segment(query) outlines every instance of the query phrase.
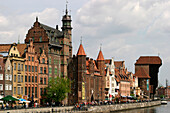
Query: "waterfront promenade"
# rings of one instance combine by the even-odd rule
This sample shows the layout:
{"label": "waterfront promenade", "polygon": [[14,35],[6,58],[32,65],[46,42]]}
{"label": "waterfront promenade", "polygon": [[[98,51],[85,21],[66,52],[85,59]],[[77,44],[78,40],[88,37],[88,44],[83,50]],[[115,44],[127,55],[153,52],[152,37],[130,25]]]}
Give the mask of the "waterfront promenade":
{"label": "waterfront promenade", "polygon": [[6,110],[0,111],[0,113],[52,113],[52,112],[56,113],[60,113],[67,112],[65,113],[78,112],[94,113],[101,112],[99,113],[104,112],[102,113],[117,111],[133,109],[141,108],[150,107],[158,105],[162,104],[161,103],[161,101],[154,101],[150,102],[144,102],[136,103],[120,104],[116,104],[106,105],[102,105],[90,106],[85,110],[83,111],[82,109],[81,111],[73,109],[74,107],[74,106],[58,107],[52,107],[40,108],[36,108],[30,109],[32,108],[26,109],[22,109]]}

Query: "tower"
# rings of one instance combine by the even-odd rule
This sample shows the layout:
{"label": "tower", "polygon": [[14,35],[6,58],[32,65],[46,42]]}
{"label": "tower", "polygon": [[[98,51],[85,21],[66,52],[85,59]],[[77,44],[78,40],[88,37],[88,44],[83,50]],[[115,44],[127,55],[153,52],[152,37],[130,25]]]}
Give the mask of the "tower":
{"label": "tower", "polygon": [[105,69],[104,65],[105,67],[105,63],[102,51],[101,52],[101,47],[97,58],[97,66],[100,72],[100,75],[102,75],[102,82],[101,86],[102,84],[101,88],[102,96],[101,94],[102,100],[105,100],[105,75],[104,77],[105,74],[104,69],[105,71],[104,67]]}
{"label": "tower", "polygon": [[82,86],[85,86],[85,78],[84,78],[86,75],[86,55],[83,47],[82,44],[80,44],[77,54],[78,69],[78,102],[83,102],[83,99],[84,101],[86,96],[84,95],[86,94],[84,90],[83,92],[83,88],[85,91],[85,87]]}
{"label": "tower", "polygon": [[68,76],[67,74],[68,72],[67,67],[69,59],[72,57],[72,33],[71,20],[72,22],[71,17],[72,16],[68,14],[67,5],[66,3],[66,7],[65,14],[62,19],[62,26],[61,30],[62,29],[63,36],[64,37],[60,38],[60,44],[62,47],[61,51],[60,49],[61,66],[61,76]]}

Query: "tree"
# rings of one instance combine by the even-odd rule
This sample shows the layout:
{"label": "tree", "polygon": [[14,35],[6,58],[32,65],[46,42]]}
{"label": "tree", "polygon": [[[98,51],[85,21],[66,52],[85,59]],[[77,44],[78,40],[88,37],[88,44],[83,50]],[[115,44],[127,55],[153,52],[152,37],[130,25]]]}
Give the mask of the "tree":
{"label": "tree", "polygon": [[54,101],[58,103],[65,99],[67,95],[67,92],[68,94],[71,90],[70,87],[71,81],[67,78],[60,77],[56,77],[54,78],[50,78],[49,82],[49,86],[47,87],[47,91],[46,96],[48,100],[51,99],[49,100]]}

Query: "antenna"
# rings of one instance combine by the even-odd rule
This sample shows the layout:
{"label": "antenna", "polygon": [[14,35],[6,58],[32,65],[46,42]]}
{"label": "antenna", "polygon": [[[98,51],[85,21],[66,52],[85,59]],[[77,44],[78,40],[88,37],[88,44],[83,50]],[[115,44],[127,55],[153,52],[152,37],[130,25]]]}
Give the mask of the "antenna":
{"label": "antenna", "polygon": [[68,0],[66,0],[66,16],[68,13],[67,7],[68,3]]}

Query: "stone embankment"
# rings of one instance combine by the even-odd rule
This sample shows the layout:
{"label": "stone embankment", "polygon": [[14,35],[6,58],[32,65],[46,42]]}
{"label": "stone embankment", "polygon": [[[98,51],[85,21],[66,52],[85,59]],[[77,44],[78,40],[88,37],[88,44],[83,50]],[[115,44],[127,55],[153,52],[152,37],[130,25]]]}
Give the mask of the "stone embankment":
{"label": "stone embankment", "polygon": [[68,106],[66,107],[53,107],[39,108],[35,108],[21,109],[6,110],[4,110],[0,111],[0,113],[52,113],[52,111],[60,113],[69,113],[72,109],[74,106]]}
{"label": "stone embankment", "polygon": [[88,112],[96,112],[94,113],[99,112],[101,113],[101,112],[105,113],[113,111],[118,111],[125,110],[134,109],[148,107],[159,105],[161,105],[161,101],[153,101],[151,102],[146,102],[136,103],[122,104],[108,105],[94,106],[88,109]]}

